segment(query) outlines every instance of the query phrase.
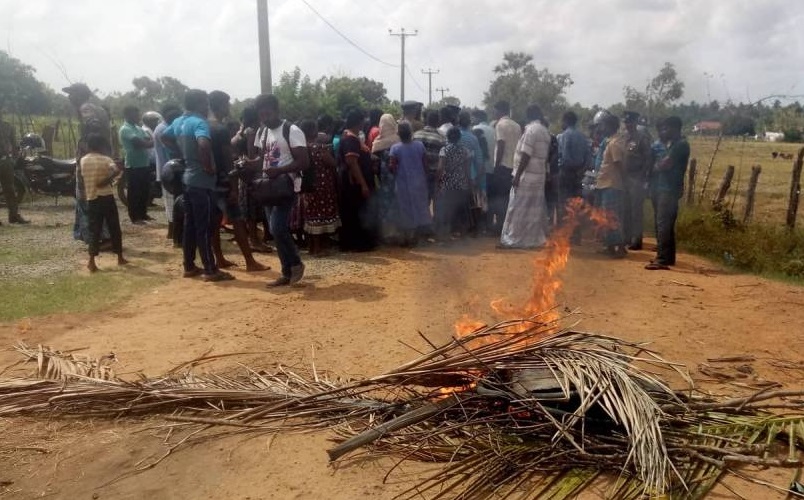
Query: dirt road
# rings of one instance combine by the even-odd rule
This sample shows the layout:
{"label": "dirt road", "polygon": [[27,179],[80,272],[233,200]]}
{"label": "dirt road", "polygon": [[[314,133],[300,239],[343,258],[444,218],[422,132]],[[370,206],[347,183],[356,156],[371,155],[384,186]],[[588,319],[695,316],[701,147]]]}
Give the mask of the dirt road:
{"label": "dirt road", "polygon": [[[318,368],[349,375],[370,375],[398,365],[416,354],[402,343],[422,347],[421,332],[438,344],[451,336],[453,322],[466,312],[493,321],[488,304],[494,297],[520,301],[529,293],[534,253],[496,251],[491,240],[480,240],[455,249],[394,250],[308,261],[308,276],[303,286],[271,293],[262,285],[275,274],[250,275],[236,270],[237,281],[216,285],[178,278],[104,313],[54,316],[0,326],[0,346],[10,346],[17,340],[64,349],[83,348],[96,356],[112,351],[121,359],[116,372],[158,374],[204,353],[254,352],[203,368],[230,371],[239,363],[268,368],[278,363],[305,368],[314,360]],[[393,463],[385,460],[333,469],[327,464],[327,433],[276,437],[231,438],[199,444],[168,458],[156,468],[103,486],[147,457],[164,452],[163,433],[155,423],[0,420],[0,494],[1,498],[228,499],[319,499],[391,498],[425,470],[423,466],[407,463],[382,482]],[[759,358],[746,382],[759,378],[790,384],[800,380],[801,371],[775,369],[767,362],[774,358],[803,361],[804,289],[749,276],[726,274],[704,261],[684,255],[675,271],[654,273],[642,270],[651,253],[638,251],[622,261],[607,261],[588,246],[572,250],[559,299],[568,308],[579,311],[580,328],[647,342],[667,358],[685,363],[695,375],[706,359],[750,353]],[[179,256],[166,264],[147,256],[170,251],[154,229],[153,245],[134,256],[133,266],[179,275]],[[0,353],[0,367],[19,359],[11,351]],[[262,259],[277,268],[277,260],[272,256]]]}

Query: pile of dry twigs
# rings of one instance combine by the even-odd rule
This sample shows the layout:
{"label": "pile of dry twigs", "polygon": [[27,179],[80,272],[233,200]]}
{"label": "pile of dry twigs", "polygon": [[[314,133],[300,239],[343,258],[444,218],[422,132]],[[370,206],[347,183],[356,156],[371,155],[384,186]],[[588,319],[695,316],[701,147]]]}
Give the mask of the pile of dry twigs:
{"label": "pile of dry twigs", "polygon": [[[751,480],[746,467],[762,466],[800,469],[804,437],[804,391],[764,391],[745,398],[721,399],[709,398],[691,389],[673,390],[664,380],[669,372],[686,373],[641,345],[606,336],[561,329],[533,318],[485,327],[437,348],[383,375],[360,380],[340,380],[315,371],[304,376],[280,367],[270,373],[248,369],[243,374],[228,377],[177,370],[160,377],[128,381],[112,377],[97,377],[74,359],[75,375],[66,374],[66,364],[53,361],[58,378],[0,379],[0,417],[27,415],[110,418],[160,417],[168,421],[177,438],[171,451],[196,440],[229,433],[271,433],[328,429],[335,433],[336,445],[328,451],[331,460],[358,460],[385,455],[444,464],[438,472],[402,494],[407,498],[569,498],[603,475],[612,476],[610,498],[634,499],[666,494],[674,498],[702,498],[727,474]],[[22,349],[40,368],[61,355],[44,349]],[[788,485],[767,485],[787,492]],[[97,370],[97,363],[84,361]]]}

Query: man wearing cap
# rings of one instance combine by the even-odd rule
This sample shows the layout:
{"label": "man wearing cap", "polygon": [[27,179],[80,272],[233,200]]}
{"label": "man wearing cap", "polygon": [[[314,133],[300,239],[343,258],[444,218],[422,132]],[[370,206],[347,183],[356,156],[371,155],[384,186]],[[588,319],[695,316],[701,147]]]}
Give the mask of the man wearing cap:
{"label": "man wearing cap", "polygon": [[[76,149],[77,166],[80,160],[88,151],[86,140],[89,134],[96,133],[103,136],[108,140],[104,143],[108,145],[106,151],[99,151],[106,156],[112,156],[110,119],[108,113],[100,106],[91,102],[92,92],[85,83],[76,83],[62,89],[67,95],[70,101],[79,117],[79,129],[80,133]],[[87,211],[87,205],[83,179],[79,168],[76,172],[76,211],[73,231],[74,239],[83,241],[88,244],[90,240]],[[108,240],[110,235],[105,224],[102,231],[102,240]]]}
{"label": "man wearing cap", "polygon": [[626,111],[623,116],[624,130],[621,134],[624,146],[623,166],[624,174],[623,184],[625,194],[623,232],[629,250],[642,250],[644,206],[648,177],[652,167],[652,154],[650,137],[644,132],[638,131],[639,113],[631,111]]}
{"label": "man wearing cap", "polygon": [[423,103],[409,100],[403,102],[401,106],[403,114],[403,116],[399,123],[406,122],[410,124],[414,133],[424,128],[424,124],[421,120],[421,114]]}

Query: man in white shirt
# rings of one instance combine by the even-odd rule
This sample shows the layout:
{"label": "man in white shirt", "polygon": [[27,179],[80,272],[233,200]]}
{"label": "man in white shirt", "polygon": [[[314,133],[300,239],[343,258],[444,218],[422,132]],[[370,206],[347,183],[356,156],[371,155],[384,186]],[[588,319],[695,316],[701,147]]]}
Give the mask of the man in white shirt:
{"label": "man in white shirt", "polygon": [[[301,189],[301,178],[298,174],[309,167],[309,158],[306,139],[301,129],[294,125],[290,125],[280,118],[279,109],[279,102],[276,96],[263,94],[256,99],[255,104],[261,122],[265,125],[255,140],[255,146],[260,150],[264,175],[273,180],[282,175],[288,175],[293,179],[294,189],[297,197]],[[296,199],[289,202],[265,208],[281,265],[282,276],[267,285],[270,287],[287,286],[296,283],[302,279],[305,269],[290,230],[290,215]]]}
{"label": "man in white shirt", "polygon": [[506,214],[512,185],[515,149],[522,134],[520,125],[510,118],[510,104],[506,101],[499,101],[495,106],[495,116],[496,120],[495,133],[496,142],[495,146],[493,179],[489,187],[489,220],[494,234],[500,233]]}

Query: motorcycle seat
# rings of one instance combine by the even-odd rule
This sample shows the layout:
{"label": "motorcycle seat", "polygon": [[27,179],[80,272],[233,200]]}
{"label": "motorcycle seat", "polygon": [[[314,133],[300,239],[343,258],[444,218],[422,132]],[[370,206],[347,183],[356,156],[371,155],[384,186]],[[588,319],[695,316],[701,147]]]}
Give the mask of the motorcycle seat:
{"label": "motorcycle seat", "polygon": [[58,159],[47,156],[40,156],[40,162],[51,165],[54,169],[74,171],[76,165],[76,159]]}

